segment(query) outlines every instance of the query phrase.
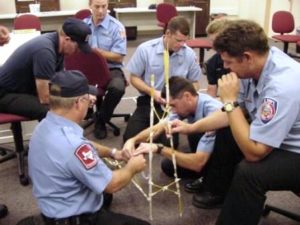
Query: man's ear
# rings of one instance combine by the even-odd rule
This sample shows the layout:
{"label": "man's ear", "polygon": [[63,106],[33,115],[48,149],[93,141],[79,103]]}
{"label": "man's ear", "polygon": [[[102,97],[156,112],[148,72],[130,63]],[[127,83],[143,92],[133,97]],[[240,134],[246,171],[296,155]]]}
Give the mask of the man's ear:
{"label": "man's ear", "polygon": [[252,60],[253,58],[253,53],[248,51],[245,51],[243,54],[243,58],[247,60],[248,61]]}

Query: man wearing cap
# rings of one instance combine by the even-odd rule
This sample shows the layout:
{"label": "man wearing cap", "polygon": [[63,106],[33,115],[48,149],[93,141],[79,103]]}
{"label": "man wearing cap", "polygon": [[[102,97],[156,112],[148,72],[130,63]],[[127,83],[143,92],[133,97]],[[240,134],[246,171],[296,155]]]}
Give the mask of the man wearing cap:
{"label": "man wearing cap", "polygon": [[91,32],[88,26],[80,20],[72,18],[68,18],[64,23],[61,31],[57,32],[47,33],[33,39],[27,42],[15,50],[0,69],[0,112],[17,114],[28,118],[41,120],[46,114],[48,110],[47,104],[49,103],[49,99],[48,82],[54,73],[63,69],[63,64],[64,56],[76,53],[79,49],[84,52],[91,51],[87,41],[88,37]]}
{"label": "man wearing cap", "polygon": [[143,156],[132,157],[122,169],[111,171],[104,163],[98,155],[102,157],[109,157],[120,160],[123,158],[121,152],[89,141],[83,135],[83,130],[78,123],[85,117],[91,102],[90,94],[95,95],[95,88],[88,85],[88,81],[80,71],[71,71],[57,72],[52,78],[49,86],[50,90],[50,109],[45,118],[38,125],[34,131],[29,144],[29,153],[28,157],[29,167],[29,174],[32,180],[33,188],[33,194],[36,198],[46,225],[55,224],[57,225],[62,224],[74,225],[83,224],[136,225],[149,225],[149,223],[133,217],[109,211],[103,207],[104,201],[103,192],[112,193],[117,191],[126,186],[134,175],[144,169],[146,162]]}
{"label": "man wearing cap", "polygon": [[102,103],[98,106],[99,110],[95,127],[94,134],[96,138],[101,139],[105,138],[107,134],[105,123],[109,122],[112,116],[114,110],[120,101],[125,92],[126,82],[124,74],[122,70],[124,57],[127,52],[127,47],[126,32],[124,26],[116,19],[107,13],[108,5],[108,0],[89,0],[89,4],[92,14],[93,15],[83,20],[85,21],[91,29],[92,33],[89,42],[91,47],[95,49],[97,53],[102,55],[107,61],[111,76],[111,79],[107,86],[105,97]]}

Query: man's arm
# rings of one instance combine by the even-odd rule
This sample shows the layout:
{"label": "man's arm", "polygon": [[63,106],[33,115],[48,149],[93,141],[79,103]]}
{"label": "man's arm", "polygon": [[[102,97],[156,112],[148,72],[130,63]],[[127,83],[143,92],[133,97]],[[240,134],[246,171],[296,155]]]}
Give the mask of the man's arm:
{"label": "man's arm", "polygon": [[171,128],[172,133],[181,133],[185,134],[196,133],[202,133],[215,130],[228,126],[228,119],[226,113],[219,110],[210,114],[210,115],[193,123],[194,124],[189,124],[180,120],[176,120],[172,121]]}
{"label": "man's arm", "polygon": [[38,97],[41,104],[49,104],[49,80],[41,79],[37,79],[36,77],[35,81],[37,90]]}
{"label": "man's arm", "polygon": [[[174,152],[176,159],[176,163],[180,166],[184,168],[199,172],[204,167],[208,160],[209,159],[210,153],[204,152],[199,151],[195,153],[184,153],[177,150],[173,150],[169,147],[164,146],[161,150],[160,154],[169,159],[172,160],[172,153]],[[141,143],[139,147],[137,149],[135,153],[135,154],[148,153],[152,150],[153,152],[157,152],[158,148],[157,144]]]}
{"label": "man's arm", "polygon": [[[248,161],[258,161],[262,159],[266,156],[272,151],[272,147],[266,145],[252,140],[250,138],[250,126],[241,108],[237,107],[232,111],[226,113],[233,136],[239,147]],[[236,102],[237,98],[240,88],[240,82],[236,74],[232,72],[226,75],[223,75],[221,79],[219,79],[218,84],[220,92],[220,96],[223,103],[232,102]]]}
{"label": "man's arm", "polygon": [[[139,76],[132,74],[130,76],[130,82],[137,90],[150,96],[151,96],[151,87],[146,84]],[[161,103],[165,103],[165,101],[161,96],[161,92],[156,90],[154,92],[154,98],[155,102]]]}
{"label": "man's arm", "polygon": [[105,189],[105,192],[109,193],[113,193],[121,189],[127,185],[135,174],[141,171],[145,168],[146,164],[146,162],[145,158],[141,155],[133,157],[132,157],[124,167],[120,169],[113,171],[112,178],[110,182]]}
{"label": "man's arm", "polygon": [[96,54],[98,54],[102,55],[106,60],[115,62],[120,63],[122,63],[124,58],[124,56],[120,54],[114,52],[108,51],[98,48],[94,48],[94,52],[95,50]]}

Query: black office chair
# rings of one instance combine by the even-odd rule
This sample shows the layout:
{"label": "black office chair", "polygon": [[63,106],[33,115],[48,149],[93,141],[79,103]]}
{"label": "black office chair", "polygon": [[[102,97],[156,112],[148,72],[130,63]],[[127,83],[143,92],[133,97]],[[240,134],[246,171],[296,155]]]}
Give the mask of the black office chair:
{"label": "black office chair", "polygon": [[[110,77],[110,72],[106,61],[104,57],[98,54],[94,51],[88,54],[84,53],[79,53],[71,56],[65,57],[64,66],[65,64],[65,69],[70,70],[78,70],[85,74],[90,84],[98,86],[99,95],[97,98],[96,109],[100,109],[102,100],[105,94],[106,87],[111,78]],[[113,134],[116,136],[120,135],[120,128],[110,121],[106,123],[113,129]],[[123,117],[126,122],[127,122],[131,114],[113,114],[112,117]],[[84,126],[85,128],[89,126],[94,123],[94,118],[90,120]]]}

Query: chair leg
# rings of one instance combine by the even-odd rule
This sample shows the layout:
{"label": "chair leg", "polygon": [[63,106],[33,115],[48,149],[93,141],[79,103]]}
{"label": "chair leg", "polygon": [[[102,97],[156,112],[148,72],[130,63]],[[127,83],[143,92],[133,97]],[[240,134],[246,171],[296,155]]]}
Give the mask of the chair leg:
{"label": "chair leg", "polygon": [[283,50],[287,55],[288,51],[288,47],[289,43],[288,42],[284,42],[284,48]]}
{"label": "chair leg", "polygon": [[25,174],[25,168],[24,170],[25,165],[25,161],[24,157],[25,151],[24,149],[22,131],[21,122],[15,122],[14,124],[13,122],[11,128],[13,133],[15,146],[16,150],[16,154],[18,162],[18,170],[20,182],[24,186],[29,184],[29,182],[28,178]]}
{"label": "chair leg", "polygon": [[109,122],[106,123],[113,129],[113,133],[115,136],[119,136],[120,134],[120,130],[116,125],[109,121]]}
{"label": "chair leg", "polygon": [[263,216],[267,216],[271,211],[273,211],[277,213],[287,217],[296,221],[300,222],[300,215],[278,208],[267,204],[266,206],[265,204],[265,207],[263,211]]}

